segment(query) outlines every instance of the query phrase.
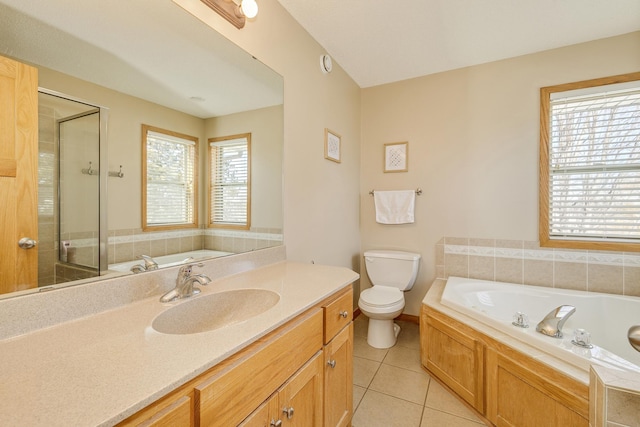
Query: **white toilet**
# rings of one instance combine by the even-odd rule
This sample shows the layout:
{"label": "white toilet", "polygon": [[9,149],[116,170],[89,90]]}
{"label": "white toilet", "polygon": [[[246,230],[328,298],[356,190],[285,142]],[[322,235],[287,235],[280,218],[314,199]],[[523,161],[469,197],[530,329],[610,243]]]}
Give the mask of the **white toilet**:
{"label": "white toilet", "polygon": [[405,305],[404,291],[410,290],[414,285],[419,268],[420,254],[406,252],[386,250],[371,250],[364,253],[366,271],[373,286],[361,292],[358,305],[362,313],[369,317],[368,338],[368,344],[375,348],[388,348],[394,346],[401,327],[393,322],[394,318],[401,314]]}

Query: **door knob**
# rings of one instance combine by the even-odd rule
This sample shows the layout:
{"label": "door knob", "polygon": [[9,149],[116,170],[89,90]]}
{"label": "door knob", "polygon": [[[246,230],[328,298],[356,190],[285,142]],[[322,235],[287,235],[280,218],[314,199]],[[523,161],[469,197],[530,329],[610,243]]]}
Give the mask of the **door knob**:
{"label": "door knob", "polygon": [[336,360],[335,359],[327,361],[327,366],[328,364],[331,368],[335,368],[336,364]]}
{"label": "door knob", "polygon": [[20,248],[25,249],[30,249],[36,246],[37,242],[36,241],[32,239],[27,237],[24,237],[19,240],[18,245]]}
{"label": "door knob", "polygon": [[281,427],[282,425],[282,420],[278,419],[279,420],[274,420],[272,419],[270,423],[270,427]]}
{"label": "door knob", "polygon": [[347,318],[348,316],[348,312],[346,311],[340,311],[339,315],[343,318]]}

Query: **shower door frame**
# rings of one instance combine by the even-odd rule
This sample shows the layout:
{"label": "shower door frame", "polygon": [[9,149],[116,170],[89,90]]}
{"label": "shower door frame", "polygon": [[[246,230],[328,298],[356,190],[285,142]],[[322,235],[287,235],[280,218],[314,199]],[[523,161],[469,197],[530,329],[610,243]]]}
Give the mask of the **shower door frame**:
{"label": "shower door frame", "polygon": [[[48,89],[42,87],[38,87],[38,92],[75,102],[87,105],[96,109],[99,115],[99,185],[98,210],[99,214],[98,233],[98,274],[103,275],[107,273],[108,267],[108,223],[107,218],[108,214],[107,203],[108,198],[107,195],[108,161],[107,126],[109,113],[109,109],[91,102],[59,92]],[[60,190],[58,187],[58,200],[60,195]],[[57,204],[60,206],[60,199]],[[57,184],[59,187],[59,178]]]}

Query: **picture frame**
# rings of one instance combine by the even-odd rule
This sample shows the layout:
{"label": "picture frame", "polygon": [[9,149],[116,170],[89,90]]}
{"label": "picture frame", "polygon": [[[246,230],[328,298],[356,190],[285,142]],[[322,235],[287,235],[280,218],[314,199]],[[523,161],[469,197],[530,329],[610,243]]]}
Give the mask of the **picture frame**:
{"label": "picture frame", "polygon": [[325,136],[324,141],[325,143],[324,158],[333,161],[337,163],[341,163],[341,136],[335,132],[325,127]]}
{"label": "picture frame", "polygon": [[408,142],[396,142],[392,143],[384,143],[384,173],[408,172]]}

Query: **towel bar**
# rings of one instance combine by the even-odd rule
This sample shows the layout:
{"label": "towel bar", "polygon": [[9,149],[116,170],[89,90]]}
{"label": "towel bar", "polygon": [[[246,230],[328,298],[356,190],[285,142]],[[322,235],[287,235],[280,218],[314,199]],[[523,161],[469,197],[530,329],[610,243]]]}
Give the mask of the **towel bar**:
{"label": "towel bar", "polygon": [[[416,195],[421,195],[422,193],[422,189],[420,188],[415,189]],[[375,191],[376,190],[373,190],[369,191],[369,193],[372,197],[374,195]]]}

